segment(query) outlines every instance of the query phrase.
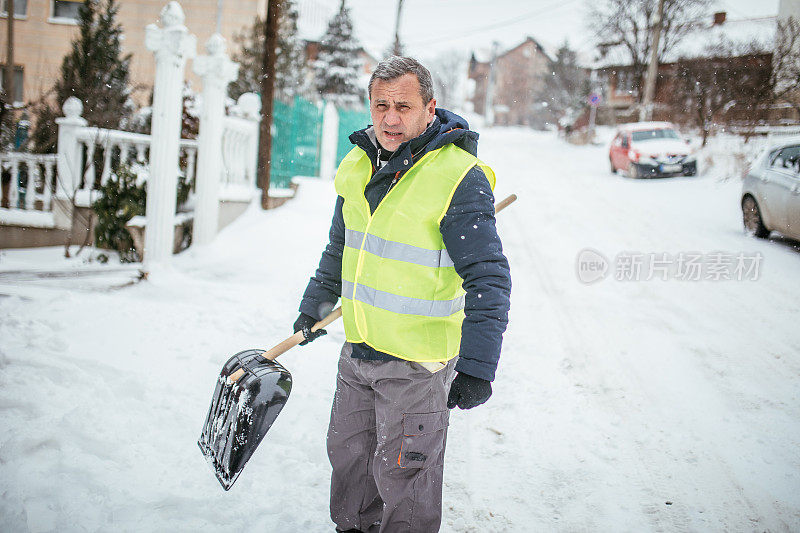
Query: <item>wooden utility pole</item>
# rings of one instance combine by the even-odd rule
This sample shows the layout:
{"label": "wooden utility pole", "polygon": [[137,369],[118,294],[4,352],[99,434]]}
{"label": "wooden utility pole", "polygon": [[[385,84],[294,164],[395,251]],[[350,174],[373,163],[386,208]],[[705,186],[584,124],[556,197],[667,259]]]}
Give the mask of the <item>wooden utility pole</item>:
{"label": "wooden utility pole", "polygon": [[271,153],[272,137],[271,128],[273,120],[273,107],[277,38],[282,0],[268,0],[266,17],[264,49],[262,58],[260,88],[262,102],[259,143],[258,171],[257,182],[262,191],[262,208],[269,209],[269,194],[271,163]]}
{"label": "wooden utility pole", "polygon": [[223,0],[218,0],[217,2],[216,21],[216,33],[222,34],[221,33],[221,23],[223,7]]}
{"label": "wooden utility pole", "polygon": [[494,125],[494,98],[496,74],[496,66],[500,43],[494,40],[492,48],[492,58],[490,64],[484,106],[484,116],[487,125]]}
{"label": "wooden utility pole", "polygon": [[14,48],[13,44],[14,40],[14,0],[6,0],[7,20],[7,43],[6,66],[4,76],[4,88],[9,106],[13,109],[14,101]]}
{"label": "wooden utility pole", "polygon": [[653,100],[656,82],[658,66],[658,50],[663,21],[664,4],[664,0],[659,0],[656,18],[653,24],[651,44],[650,57],[646,78],[644,97],[639,112],[639,121],[652,120]]}
{"label": "wooden utility pole", "polygon": [[402,55],[402,48],[399,35],[399,31],[401,18],[402,5],[404,0],[398,0],[397,14],[396,18],[395,31],[395,39],[393,49],[393,54],[397,56]]}

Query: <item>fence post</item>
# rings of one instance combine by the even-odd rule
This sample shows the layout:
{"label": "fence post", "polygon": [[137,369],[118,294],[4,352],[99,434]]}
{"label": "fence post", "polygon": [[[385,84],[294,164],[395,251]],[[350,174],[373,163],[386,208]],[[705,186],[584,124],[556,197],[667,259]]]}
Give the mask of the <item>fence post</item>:
{"label": "fence post", "polygon": [[210,243],[217,234],[219,221],[219,192],[222,170],[222,144],[224,105],[228,84],[236,78],[239,65],[229,59],[225,51],[225,39],[216,32],[209,39],[206,45],[208,55],[196,57],[193,66],[194,72],[201,77],[203,82],[202,103],[198,142],[198,155],[196,179],[196,204],[193,228],[193,242],[200,245]]}
{"label": "fence post", "polygon": [[327,101],[324,107],[323,114],[322,137],[320,152],[321,152],[320,175],[321,179],[333,179],[336,169],[336,162],[338,147],[339,116],[336,108],[332,101]]}
{"label": "fence post", "polygon": [[71,196],[80,186],[83,162],[81,144],[77,138],[77,130],[87,125],[87,121],[81,117],[83,109],[82,103],[77,97],[71,96],[62,104],[63,117],[56,118],[55,121],[58,126],[57,155],[56,204],[54,210],[54,221],[57,228],[68,229],[72,226],[72,205]]}
{"label": "fence post", "polygon": [[251,125],[251,132],[248,138],[248,145],[246,149],[246,162],[245,167],[248,180],[248,184],[253,186],[257,191],[257,175],[258,153],[258,147],[260,128],[259,129],[260,119],[261,101],[259,95],[251,92],[242,94],[237,101],[237,107],[239,108],[242,118],[248,120]]}
{"label": "fence post", "polygon": [[181,131],[182,93],[186,60],[195,56],[196,40],[194,35],[190,35],[184,24],[185,16],[179,4],[172,0],[162,10],[160,16],[163,28],[151,23],[146,28],[145,43],[149,51],[154,52],[156,65],[153,100],[150,155],[150,174],[147,184],[146,226],[144,253],[146,265],[159,262],[170,262],[173,251],[177,185],[177,178],[179,166],[179,143]]}

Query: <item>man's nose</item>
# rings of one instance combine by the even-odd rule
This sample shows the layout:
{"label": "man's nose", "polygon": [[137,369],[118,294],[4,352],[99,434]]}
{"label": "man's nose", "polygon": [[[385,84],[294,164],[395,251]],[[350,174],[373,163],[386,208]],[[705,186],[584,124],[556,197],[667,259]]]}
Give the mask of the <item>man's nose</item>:
{"label": "man's nose", "polygon": [[399,113],[392,109],[391,109],[384,115],[384,122],[387,126],[391,126],[396,125],[400,123],[400,118]]}

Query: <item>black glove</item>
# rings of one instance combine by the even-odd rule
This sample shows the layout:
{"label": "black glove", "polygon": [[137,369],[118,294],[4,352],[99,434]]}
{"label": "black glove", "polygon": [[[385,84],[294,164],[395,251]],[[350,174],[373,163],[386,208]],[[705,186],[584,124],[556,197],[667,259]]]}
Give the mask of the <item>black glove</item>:
{"label": "black glove", "polygon": [[293,326],[293,330],[295,333],[302,330],[305,340],[299,344],[302,346],[305,345],[319,337],[326,335],[327,331],[324,329],[319,329],[313,332],[310,330],[317,322],[317,320],[307,314],[301,313]]}
{"label": "black glove", "polygon": [[452,383],[448,396],[447,407],[451,409],[457,406],[462,409],[470,409],[486,402],[492,394],[491,383],[485,379],[478,378],[459,372]]}

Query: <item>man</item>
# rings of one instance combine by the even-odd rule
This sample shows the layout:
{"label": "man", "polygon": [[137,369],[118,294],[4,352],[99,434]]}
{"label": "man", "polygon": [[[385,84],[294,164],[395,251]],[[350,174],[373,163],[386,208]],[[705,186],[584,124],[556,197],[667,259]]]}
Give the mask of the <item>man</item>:
{"label": "man", "polygon": [[315,322],[327,314],[341,296],[346,342],[341,352],[327,445],[332,468],[331,517],[340,532],[436,532],[440,526],[443,464],[449,408],[469,409],[488,401],[506,325],[511,283],[508,264],[495,228],[493,201],[494,173],[476,157],[478,137],[461,117],[435,106],[430,72],[413,58],[391,57],[378,64],[369,82],[370,109],[373,125],[349,136],[355,146],[340,164],[335,180],[338,195],[330,232],[330,241],[304,295],[294,330],[303,332],[308,343],[326,332],[310,332]]}

